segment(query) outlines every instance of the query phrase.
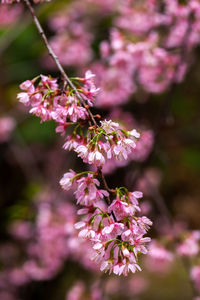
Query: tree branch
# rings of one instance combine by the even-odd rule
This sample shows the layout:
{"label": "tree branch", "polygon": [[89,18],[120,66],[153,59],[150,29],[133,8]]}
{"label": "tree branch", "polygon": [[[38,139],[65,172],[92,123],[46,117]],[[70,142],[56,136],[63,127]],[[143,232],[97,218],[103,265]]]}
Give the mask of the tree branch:
{"label": "tree branch", "polygon": [[[50,55],[54,61],[59,71],[64,79],[74,91],[77,97],[80,101],[83,106],[86,107],[89,114],[91,120],[96,127],[99,127],[92,113],[85,103],[85,101],[81,95],[78,91],[76,87],[70,79],[61,64],[58,58],[53,50],[41,25],[39,20],[36,15],[35,11],[29,0],[24,0],[24,1],[32,16],[34,22],[38,31],[41,36],[44,43]],[[101,168],[98,168],[98,173],[101,178],[106,190],[110,193],[112,190],[109,188],[105,178],[102,172]],[[111,202],[110,197],[109,199],[109,205]]]}
{"label": "tree branch", "polygon": [[[76,87],[70,79],[62,66],[59,60],[48,41],[48,40],[40,23],[35,13],[35,11],[31,4],[29,0],[24,0],[24,1],[32,16],[34,22],[38,31],[39,32],[46,47],[50,55],[54,61],[58,69],[62,76],[69,85],[74,91],[77,97],[85,108],[86,105],[85,101],[82,97],[76,88]],[[89,115],[91,119],[95,126],[97,126],[97,124],[93,115],[89,109],[87,108]]]}

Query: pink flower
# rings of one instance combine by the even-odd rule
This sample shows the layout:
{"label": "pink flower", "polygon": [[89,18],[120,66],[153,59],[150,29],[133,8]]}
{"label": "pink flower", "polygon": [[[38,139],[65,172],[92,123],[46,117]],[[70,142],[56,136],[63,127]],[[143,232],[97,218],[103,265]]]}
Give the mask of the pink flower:
{"label": "pink flower", "polygon": [[[66,129],[68,125],[68,123],[66,122],[61,122],[61,124],[60,122],[58,126],[57,126],[55,131],[58,133],[61,133],[61,137],[62,136],[66,133]],[[63,146],[64,150],[65,148],[65,143]]]}
{"label": "pink flower", "polygon": [[32,94],[33,92],[34,94],[35,88],[32,81],[28,80],[27,80],[21,84],[20,87],[21,89],[27,91],[27,92]]}
{"label": "pink flower", "polygon": [[75,149],[75,153],[76,152],[78,153],[78,157],[81,157],[83,160],[84,161],[88,162],[87,161],[89,153],[88,147],[85,145],[80,145]]}
{"label": "pink flower", "polygon": [[[83,142],[82,138],[78,135],[68,135],[67,139],[66,140],[64,145],[63,146],[64,149],[69,151],[74,150],[76,150]],[[63,132],[64,131],[65,133],[65,126],[64,129],[60,130]],[[59,125],[62,126],[64,125]]]}
{"label": "pink flower", "polygon": [[87,110],[84,108],[80,106],[78,106],[74,103],[72,103],[69,107],[67,112],[67,116],[68,115],[70,120],[73,122],[77,122],[78,119],[86,119],[88,116]]}
{"label": "pink flower", "polygon": [[102,235],[106,236],[107,239],[111,239],[115,238],[122,233],[125,226],[123,223],[112,223],[108,226],[105,226],[102,231]]}
{"label": "pink flower", "polygon": [[142,198],[143,197],[143,193],[138,191],[136,191],[128,194],[129,198],[129,200],[134,206],[136,210],[140,211],[140,209],[138,203],[138,199]]}
{"label": "pink flower", "polygon": [[97,188],[100,184],[98,180],[94,178],[92,174],[88,174],[88,176],[87,177],[83,177],[77,180],[77,190],[75,193],[76,198],[77,200],[77,204],[80,204],[85,206],[89,206],[93,205],[105,196],[107,196],[109,195],[107,191],[103,190],[98,190]]}
{"label": "pink flower", "polygon": [[[119,275],[124,274],[122,275],[127,276],[130,270],[133,274],[134,273],[138,270],[141,271],[141,269],[138,264],[137,264],[134,256],[133,253],[130,253],[130,255],[126,257],[128,257],[128,259],[124,259],[120,262],[116,263],[113,267],[113,273],[117,275]],[[124,251],[126,254],[125,250]]]}
{"label": "pink flower", "polygon": [[57,79],[50,78],[49,76],[40,75],[41,79],[41,83],[45,86],[43,87],[51,88],[49,89],[54,90],[58,89]]}
{"label": "pink flower", "polygon": [[115,122],[114,122],[111,120],[108,121],[106,120],[102,121],[101,122],[101,128],[105,130],[106,134],[109,134],[116,130],[118,127],[119,129],[119,124]]}
{"label": "pink flower", "polygon": [[78,222],[73,226],[77,229],[80,229],[86,226],[86,223],[82,221]]}
{"label": "pink flower", "polygon": [[123,201],[118,197],[117,197],[108,208],[108,213],[113,212],[118,222],[126,217],[128,217],[134,215],[134,209],[133,205],[129,205],[129,204]]}
{"label": "pink flower", "polygon": [[30,105],[30,98],[28,94],[29,93],[22,92],[20,93],[18,93],[17,98],[19,99],[19,103],[20,102],[27,106]]}
{"label": "pink flower", "polygon": [[123,146],[121,142],[122,141],[118,141],[116,145],[113,145],[107,153],[107,157],[109,160],[112,156],[117,159],[121,161],[122,160],[126,160],[128,158],[128,154],[126,150]]}
{"label": "pink flower", "polygon": [[67,191],[68,190],[72,187],[73,181],[73,177],[77,175],[76,174],[73,170],[70,170],[70,172],[64,174],[61,180],[60,181],[60,185],[61,185],[63,189]]}
{"label": "pink flower", "polygon": [[87,228],[81,230],[78,235],[80,238],[85,238],[94,239],[95,237],[95,231],[92,229],[88,227],[85,227]]}
{"label": "pink flower", "polygon": [[105,159],[103,155],[100,151],[96,150],[94,151],[89,153],[88,156],[88,160],[87,160],[89,164],[93,164],[97,166],[101,166],[104,165],[105,161]]}
{"label": "pink flower", "polygon": [[96,76],[95,74],[90,71],[92,70],[87,70],[85,74],[85,77],[83,78],[77,78],[84,83],[84,88],[87,90],[93,89],[95,88],[94,77]]}

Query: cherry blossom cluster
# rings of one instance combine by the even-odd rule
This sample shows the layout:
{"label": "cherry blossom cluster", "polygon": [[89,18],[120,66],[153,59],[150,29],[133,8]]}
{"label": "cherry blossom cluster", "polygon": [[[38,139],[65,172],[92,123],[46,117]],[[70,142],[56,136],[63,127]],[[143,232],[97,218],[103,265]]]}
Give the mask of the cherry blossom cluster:
{"label": "cherry blossom cluster", "polygon": [[73,147],[73,150],[82,158],[85,163],[92,164],[98,166],[104,166],[106,159],[114,158],[120,161],[126,160],[131,152],[136,148],[136,140],[141,135],[134,129],[131,131],[126,131],[120,128],[118,123],[112,122],[111,120],[107,121],[106,120],[101,122],[101,126],[97,128],[92,129],[88,131],[84,139],[80,140],[80,135],[77,136],[77,134],[72,137],[73,145],[70,145],[69,138],[68,139],[64,146],[65,149],[68,149],[69,147]]}
{"label": "cherry blossom cluster", "polygon": [[[101,264],[100,269],[121,275],[122,274],[127,275],[129,271],[134,272],[140,268],[137,262],[139,253],[148,253],[145,245],[151,239],[144,236],[152,223],[147,217],[137,217],[136,212],[140,210],[138,200],[143,195],[139,192],[130,193],[126,188],[119,188],[111,192],[105,184],[105,189],[101,189],[102,182],[101,169],[107,159],[126,160],[136,147],[136,142],[140,135],[135,129],[128,131],[120,127],[118,123],[108,120],[100,121],[99,126],[95,120],[95,116],[91,117],[89,107],[93,105],[95,95],[98,91],[93,82],[94,74],[87,70],[84,78],[72,78],[75,85],[74,87],[65,84],[60,87],[57,81],[49,76],[40,75],[32,80],[28,80],[22,83],[20,87],[24,92],[18,94],[19,101],[28,106],[32,106],[30,113],[40,117],[42,121],[55,120],[58,124],[56,131],[66,134],[66,130],[70,125],[73,129],[71,134],[68,136],[63,148],[70,150],[74,150],[78,156],[82,158],[83,162],[97,167],[96,173],[92,171],[77,173],[71,170],[63,176],[60,183],[64,190],[68,190],[72,187],[76,187],[75,196],[78,204],[85,207],[77,213],[86,215],[84,220],[76,224],[76,228],[81,230],[79,234],[80,237],[88,238],[93,243],[93,248],[96,252],[95,260]],[[98,206],[104,200],[104,207]]]}
{"label": "cherry blossom cluster", "polygon": [[107,160],[103,167],[103,170],[104,174],[108,174],[112,173],[117,169],[115,168],[123,167],[127,166],[131,161],[142,162],[146,160],[150,154],[152,150],[154,143],[154,135],[153,130],[147,129],[147,128],[143,126],[135,120],[131,113],[123,111],[121,108],[116,108],[112,110],[107,117],[108,119],[112,119],[112,120],[120,125],[120,128],[124,129],[124,130],[133,128],[134,127],[138,128],[138,129],[140,133],[140,137],[137,141],[135,149],[129,154],[127,159],[119,161],[114,158]]}
{"label": "cherry blossom cluster", "polygon": [[141,162],[145,161],[151,152],[153,146],[154,140],[154,136],[152,131],[150,130],[146,130],[140,133],[140,137],[137,142],[134,151],[129,154],[127,160],[117,160],[114,158],[108,159],[103,167],[104,174],[108,174],[113,172],[119,167],[124,167],[130,163],[130,161],[134,161]]}
{"label": "cherry blossom cluster", "polygon": [[137,211],[140,211],[138,199],[142,197],[142,192],[130,192],[124,187],[113,190],[113,201],[105,200],[107,204],[102,206],[101,200],[109,197],[109,193],[105,190],[99,189],[100,183],[96,177],[98,174],[85,172],[76,174],[72,169],[68,174],[67,172],[59,182],[64,190],[68,190],[73,187],[75,188],[75,195],[78,204],[80,204],[85,207],[78,211],[78,214],[84,215],[84,219],[75,224],[75,228],[80,229],[79,236],[90,240],[96,253],[93,258],[96,261],[100,264],[100,269],[103,271],[108,271],[120,275],[122,274],[127,275],[129,271],[134,273],[137,269],[141,270],[137,262],[139,253],[147,254],[147,250],[145,244],[150,241],[150,238],[144,236],[152,223],[147,217],[137,217],[136,215]]}
{"label": "cherry blossom cluster", "polygon": [[94,75],[89,71],[87,71],[84,78],[75,78],[76,81],[84,83],[82,87],[79,83],[77,87],[82,98],[87,104],[84,106],[73,90],[74,89],[68,88],[63,92],[61,88],[60,89],[56,79],[42,75],[31,80],[27,80],[20,85],[20,88],[25,91],[18,94],[19,101],[25,105],[32,107],[30,113],[34,114],[42,119],[42,121],[55,120],[58,124],[56,131],[64,134],[69,125],[75,125],[72,135],[69,135],[63,147],[68,150],[73,150],[82,158],[85,163],[93,164],[97,166],[104,166],[106,159],[114,158],[120,161],[126,160],[136,147],[136,141],[141,135],[134,129],[130,131],[127,131],[120,127],[118,123],[104,120],[100,122],[101,126],[90,126],[85,132],[84,128],[87,123],[89,117],[87,108],[93,105],[94,99],[98,91],[93,82]]}
{"label": "cherry blossom cluster", "polygon": [[[71,89],[66,89],[64,92],[59,86],[57,80],[48,76],[41,75],[32,80],[28,80],[22,83],[20,87],[24,92],[18,94],[18,98],[20,102],[27,106],[32,106],[30,113],[35,115],[39,117],[44,121],[54,120],[62,126],[63,126],[63,131],[69,120],[75,123],[80,119],[84,120],[88,118],[88,113],[86,108],[82,106],[74,91]],[[77,80],[84,82],[84,87],[79,86],[79,91],[82,97],[86,102],[88,106],[92,106],[93,104],[94,97],[98,91],[95,87],[92,79],[94,75],[89,71],[86,74],[85,78],[77,78]]]}

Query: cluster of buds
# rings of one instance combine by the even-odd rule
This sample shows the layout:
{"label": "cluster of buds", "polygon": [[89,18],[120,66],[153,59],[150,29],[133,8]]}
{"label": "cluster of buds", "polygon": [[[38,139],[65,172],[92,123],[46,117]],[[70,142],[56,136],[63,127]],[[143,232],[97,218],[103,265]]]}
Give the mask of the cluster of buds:
{"label": "cluster of buds", "polygon": [[[126,160],[136,147],[136,141],[140,135],[135,129],[128,131],[123,128],[120,128],[119,124],[109,120],[100,121],[98,126],[96,119],[102,118],[98,115],[94,116],[90,113],[90,108],[93,104],[95,96],[98,91],[93,82],[94,74],[87,70],[84,78],[72,78],[73,86],[64,84],[60,87],[57,80],[43,75],[38,76],[32,80],[28,80],[22,83],[20,87],[24,92],[18,94],[19,101],[26,105],[31,107],[30,113],[40,117],[42,121],[55,120],[58,124],[56,131],[65,134],[66,130],[69,126],[73,127],[72,134],[68,136],[64,145],[64,149],[73,150],[82,158],[84,162],[97,167],[97,172],[88,171],[80,173],[76,173],[71,170],[63,176],[60,183],[64,190],[68,190],[75,186],[75,196],[78,204],[84,207],[78,211],[79,215],[83,214],[84,218],[74,226],[78,229],[81,229],[79,236],[88,239],[92,242],[95,253],[94,260],[100,263],[100,269],[111,273],[127,275],[129,271],[134,272],[141,269],[137,262],[139,253],[147,254],[145,244],[151,240],[144,236],[152,223],[147,217],[137,217],[135,212],[140,211],[138,199],[142,197],[142,193],[138,192],[129,192],[125,187],[117,188],[112,190],[108,188],[103,179],[102,171],[102,167],[107,159]],[[101,184],[104,184],[105,189],[100,188]]]}

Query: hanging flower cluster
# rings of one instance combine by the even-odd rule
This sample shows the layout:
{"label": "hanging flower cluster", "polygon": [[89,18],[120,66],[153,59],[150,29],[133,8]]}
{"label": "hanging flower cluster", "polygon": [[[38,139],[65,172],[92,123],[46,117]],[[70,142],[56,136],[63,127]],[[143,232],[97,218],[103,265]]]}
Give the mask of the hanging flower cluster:
{"label": "hanging flower cluster", "polygon": [[[81,105],[80,101],[77,97],[73,90],[67,88],[64,92],[61,88],[60,90],[57,80],[58,79],[54,79],[49,76],[40,75],[32,80],[28,80],[22,83],[20,87],[24,92],[18,94],[19,101],[25,105],[33,107],[29,112],[39,117],[44,121],[54,120],[60,124],[64,128],[67,124],[67,120],[69,121],[76,122],[80,119],[84,120],[88,117],[88,113],[86,108]],[[84,86],[79,88],[81,95],[88,105],[91,106],[93,105],[93,98],[98,90],[94,86],[92,79],[93,75],[88,71],[83,79],[80,78],[80,81],[84,81]]]}
{"label": "hanging flower cluster", "polygon": [[[77,204],[83,205],[83,209],[77,211],[79,215],[83,214],[84,218],[74,226],[78,229],[81,229],[79,236],[90,240],[93,245],[95,252],[94,260],[100,263],[100,269],[111,273],[127,275],[129,271],[134,272],[141,269],[137,262],[139,253],[147,254],[145,244],[151,240],[144,236],[152,223],[147,217],[136,217],[137,211],[140,211],[138,199],[142,197],[142,193],[138,192],[129,192],[125,187],[117,188],[112,190],[108,188],[101,170],[107,159],[126,160],[136,147],[136,142],[140,135],[135,129],[128,131],[120,127],[118,123],[112,121],[102,120],[98,126],[96,119],[102,118],[99,115],[93,116],[89,109],[93,105],[98,89],[94,84],[94,74],[87,70],[84,78],[71,78],[74,86],[64,84],[60,86],[57,80],[48,76],[40,75],[32,80],[28,80],[22,83],[19,87],[24,91],[18,94],[18,98],[20,102],[27,106],[31,106],[30,113],[40,117],[42,121],[55,120],[58,125],[56,131],[64,135],[69,127],[72,127],[72,133],[68,135],[65,143],[64,148],[68,150],[74,150],[78,156],[82,158],[83,162],[98,167],[96,172],[88,171],[80,173],[76,173],[71,170],[62,177],[60,184],[64,190],[68,190],[74,187]],[[104,183],[104,189],[100,188]]]}
{"label": "hanging flower cluster", "polygon": [[[114,122],[105,120],[101,122],[101,126],[97,128],[91,128],[82,142],[77,142],[74,151],[78,153],[78,156],[82,158],[84,162],[89,164],[93,164],[97,166],[104,166],[106,159],[114,158],[118,160],[127,160],[128,156],[136,147],[136,142],[135,144],[136,139],[140,136],[136,130],[128,131],[122,130],[124,129],[119,128],[119,124]],[[77,137],[74,138],[77,140]],[[66,143],[65,146],[66,149]]]}
{"label": "hanging flower cluster", "polygon": [[[93,259],[99,263],[101,271],[108,271],[120,275],[122,274],[127,275],[129,271],[134,272],[138,269],[141,270],[137,262],[139,253],[147,254],[147,250],[145,244],[150,241],[150,238],[144,236],[152,223],[147,217],[137,217],[136,212],[140,211],[138,199],[142,197],[142,192],[129,192],[126,188],[122,187],[112,191],[112,203],[109,194],[106,190],[99,189],[100,183],[97,177],[99,173],[89,172],[85,172],[77,174],[71,170],[65,174],[59,182],[64,190],[68,190],[73,187],[75,188],[75,196],[77,200],[77,204],[80,204],[85,207],[78,211],[78,215],[84,215],[83,220],[75,224],[75,228],[80,230],[79,237],[89,239],[93,245],[95,252]],[[101,201],[103,198],[107,204],[102,207]]]}

